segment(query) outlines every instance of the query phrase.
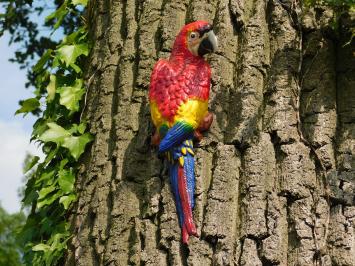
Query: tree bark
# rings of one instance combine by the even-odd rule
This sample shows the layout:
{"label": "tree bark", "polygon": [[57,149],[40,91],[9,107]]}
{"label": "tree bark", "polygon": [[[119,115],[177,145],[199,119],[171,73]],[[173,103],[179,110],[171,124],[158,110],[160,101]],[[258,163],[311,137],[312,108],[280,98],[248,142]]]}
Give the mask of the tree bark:
{"label": "tree bark", "polygon": [[[85,110],[85,116],[96,139],[90,149],[85,155],[77,182],[78,201],[71,218],[74,236],[66,261],[67,265],[334,265],[355,265],[355,158],[355,74],[353,45],[342,46],[350,38],[341,27],[339,37],[330,26],[333,14],[328,8],[302,9],[297,1],[227,0],[147,0],[143,1],[92,0],[89,9],[93,47],[87,73],[88,87]],[[150,138],[153,131],[147,97],[151,70],[158,58],[168,57],[175,37],[184,24],[197,19],[212,21],[219,40],[219,51],[208,57],[213,73],[209,109],[215,115],[212,127],[196,150],[196,204],[193,215],[201,238],[191,238],[188,246],[182,245],[176,211],[164,162],[150,145]],[[342,23],[354,24],[354,19],[346,15]]]}

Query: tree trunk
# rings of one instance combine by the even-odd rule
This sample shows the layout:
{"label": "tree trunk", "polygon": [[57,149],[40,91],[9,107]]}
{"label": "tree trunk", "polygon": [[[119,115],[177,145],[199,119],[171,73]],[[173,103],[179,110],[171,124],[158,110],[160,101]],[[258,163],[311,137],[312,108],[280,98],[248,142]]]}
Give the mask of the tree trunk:
{"label": "tree trunk", "polygon": [[[85,115],[96,140],[84,157],[77,183],[78,200],[72,215],[74,237],[66,265],[308,265],[355,265],[355,205],[354,200],[355,152],[355,65],[352,45],[342,46],[351,37],[343,32],[338,37],[330,26],[333,14],[329,9],[301,10],[297,1],[227,0],[192,1],[184,0],[144,0],[138,1],[99,0],[91,2],[89,9],[93,47],[87,77],[89,89],[86,102]],[[150,138],[153,131],[147,97],[151,70],[158,58],[168,57],[175,37],[184,24],[197,19],[212,21],[219,40],[219,52],[208,57],[212,70],[212,84],[209,108],[214,115],[212,127],[196,150],[196,181],[194,218],[201,238],[191,238],[188,246],[182,245],[176,211],[164,162],[150,145]],[[341,23],[355,23],[348,16]]]}

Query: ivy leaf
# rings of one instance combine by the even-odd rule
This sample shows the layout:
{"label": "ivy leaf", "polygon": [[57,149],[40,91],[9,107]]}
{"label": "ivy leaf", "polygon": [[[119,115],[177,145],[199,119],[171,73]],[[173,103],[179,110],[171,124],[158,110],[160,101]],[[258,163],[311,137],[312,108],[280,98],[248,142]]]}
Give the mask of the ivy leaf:
{"label": "ivy leaf", "polygon": [[71,45],[65,45],[59,48],[58,51],[59,59],[60,57],[61,61],[65,63],[67,67],[72,64],[75,63],[76,59],[81,55],[83,55],[87,56],[89,52],[89,49],[88,44],[75,44]]}
{"label": "ivy leaf", "polygon": [[87,4],[88,0],[72,0],[72,4],[75,5],[83,5],[85,7]]}
{"label": "ivy leaf", "polygon": [[58,182],[61,189],[64,193],[68,193],[73,191],[74,185],[75,177],[71,171],[65,170],[60,170],[58,173],[59,179],[58,177]]}
{"label": "ivy leaf", "polygon": [[43,251],[45,252],[49,250],[50,248],[50,246],[42,243],[41,243],[39,244],[38,244],[32,247],[32,250],[35,251]]}
{"label": "ivy leaf", "polygon": [[62,127],[58,125],[55,123],[47,123],[47,126],[50,128],[44,132],[38,139],[43,141],[46,142],[54,142],[58,144],[61,144],[64,140],[66,137],[70,136],[70,133]]}
{"label": "ivy leaf", "polygon": [[29,162],[25,164],[25,166],[23,168],[23,173],[25,174],[30,170],[36,165],[40,158],[37,156],[33,156]]}
{"label": "ivy leaf", "polygon": [[47,90],[48,95],[47,97],[47,101],[50,102],[54,99],[55,95],[56,85],[56,76],[52,74],[50,76],[50,81],[46,88]]}
{"label": "ivy leaf", "polygon": [[55,190],[57,188],[53,185],[46,187],[41,189],[38,193],[39,197],[38,200],[40,200],[44,198],[49,194]]}
{"label": "ivy leaf", "polygon": [[37,200],[37,205],[38,209],[42,208],[43,206],[51,204],[58,196],[55,195],[57,194],[51,195],[50,195],[51,193],[57,189],[58,188],[54,185],[50,185],[52,186],[45,187],[41,189],[38,193],[39,196]]}
{"label": "ivy leaf", "polygon": [[62,196],[59,201],[59,202],[63,204],[64,208],[67,210],[69,206],[71,203],[72,202],[76,199],[76,196],[73,194],[69,194],[71,195]]}
{"label": "ivy leaf", "polygon": [[35,185],[43,185],[41,186],[48,185],[52,185],[53,183],[55,172],[55,170],[47,170],[42,172],[39,178],[37,177],[35,181],[36,181]]}
{"label": "ivy leaf", "polygon": [[77,160],[84,151],[85,150],[85,146],[94,139],[92,135],[90,133],[86,133],[78,137],[76,136],[74,136],[66,137],[62,146],[68,148],[72,156]]}
{"label": "ivy leaf", "polygon": [[87,34],[87,30],[85,26],[81,26],[83,27],[79,27],[78,30],[68,35],[63,38],[63,44],[69,44],[78,43],[82,41],[87,42],[87,38],[86,40]]}
{"label": "ivy leaf", "polygon": [[34,123],[33,128],[31,141],[36,139],[36,137],[42,134],[46,131],[47,127],[46,121],[42,118],[40,118]]}
{"label": "ivy leaf", "polygon": [[53,50],[52,49],[48,49],[42,56],[33,68],[33,71],[37,73],[41,71],[43,68],[45,64],[50,58],[52,54]]}
{"label": "ivy leaf", "polygon": [[69,1],[65,0],[63,4],[57,9],[52,13],[45,18],[46,23],[47,22],[53,19],[56,19],[56,22],[54,26],[53,27],[54,30],[58,29],[67,14],[68,14],[67,3]]}
{"label": "ivy leaf", "polygon": [[27,181],[26,186],[24,193],[23,199],[22,200],[22,204],[23,202],[24,206],[29,206],[38,196],[38,194],[35,187],[35,179],[32,177]]}
{"label": "ivy leaf", "polygon": [[77,128],[78,132],[81,134],[83,134],[85,131],[87,125],[86,122],[82,122],[82,124],[81,122]]}
{"label": "ivy leaf", "polygon": [[79,102],[85,92],[85,91],[82,87],[83,83],[81,79],[77,79],[72,87],[60,87],[58,91],[60,95],[60,104],[65,106],[68,110],[73,111],[78,111],[79,109]]}
{"label": "ivy leaf", "polygon": [[60,192],[58,192],[54,194],[46,197],[43,199],[42,200],[38,198],[37,204],[37,208],[40,209],[44,206],[46,205],[50,205],[51,204],[60,197],[62,196],[62,193]]}
{"label": "ivy leaf", "polygon": [[25,100],[21,102],[20,101],[21,108],[16,111],[15,114],[26,113],[31,112],[39,108],[40,104],[40,103],[37,98],[30,98]]}
{"label": "ivy leaf", "polygon": [[77,65],[73,63],[70,64],[70,65],[74,70],[76,73],[81,73],[82,72],[81,68]]}

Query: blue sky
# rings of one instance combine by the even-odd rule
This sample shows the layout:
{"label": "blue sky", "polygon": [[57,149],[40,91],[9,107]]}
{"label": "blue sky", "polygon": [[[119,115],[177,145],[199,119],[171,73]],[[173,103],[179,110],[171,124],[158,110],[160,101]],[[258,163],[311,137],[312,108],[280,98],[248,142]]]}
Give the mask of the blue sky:
{"label": "blue sky", "polygon": [[12,57],[16,47],[9,47],[8,42],[10,36],[6,35],[0,38],[0,96],[0,138],[1,142],[0,147],[0,201],[2,205],[8,212],[12,213],[20,210],[20,200],[17,195],[17,191],[22,183],[22,167],[23,161],[27,152],[38,155],[40,151],[34,144],[29,142],[33,124],[36,119],[32,116],[27,116],[24,118],[20,115],[14,116],[15,111],[19,108],[18,101],[25,98],[33,97],[30,89],[25,89],[26,75],[26,70],[19,70],[19,65],[9,62],[8,59]]}

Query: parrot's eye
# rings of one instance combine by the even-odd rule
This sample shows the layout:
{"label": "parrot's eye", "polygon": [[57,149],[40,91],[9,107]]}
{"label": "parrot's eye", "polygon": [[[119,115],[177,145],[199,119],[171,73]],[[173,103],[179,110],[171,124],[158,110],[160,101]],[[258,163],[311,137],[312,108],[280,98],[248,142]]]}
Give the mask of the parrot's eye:
{"label": "parrot's eye", "polygon": [[190,38],[193,39],[195,39],[197,37],[197,33],[193,32],[190,34]]}

